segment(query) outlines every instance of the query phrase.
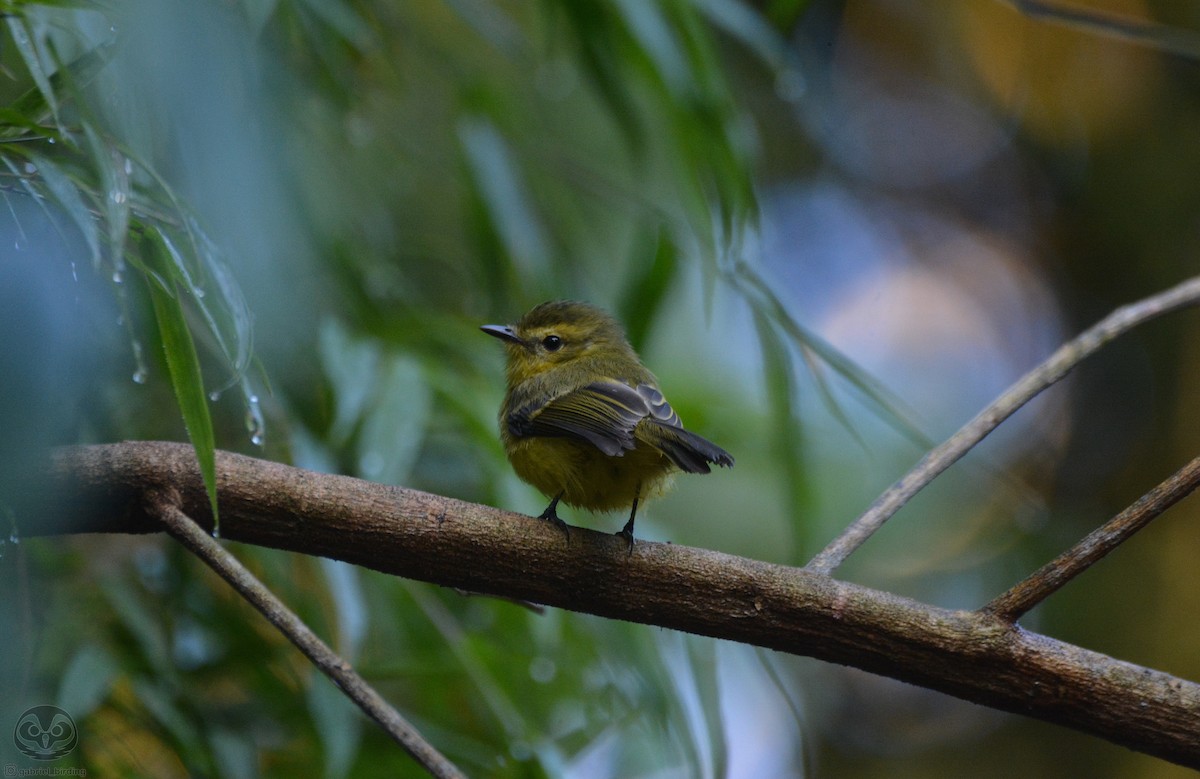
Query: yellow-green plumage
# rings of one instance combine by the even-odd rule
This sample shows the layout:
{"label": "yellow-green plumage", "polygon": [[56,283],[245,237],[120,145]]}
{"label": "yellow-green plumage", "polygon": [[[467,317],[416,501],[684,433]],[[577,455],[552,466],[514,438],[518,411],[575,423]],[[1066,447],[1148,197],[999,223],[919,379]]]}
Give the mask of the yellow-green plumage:
{"label": "yellow-green plumage", "polygon": [[543,517],[562,523],[555,511],[558,501],[591,510],[609,510],[631,504],[630,519],[621,533],[631,542],[638,500],[662,494],[678,470],[707,474],[710,464],[732,466],[733,458],[721,448],[685,429],[658,389],[656,377],[642,365],[615,319],[593,305],[572,301],[553,301],[537,306],[512,326],[487,325],[481,329],[505,342],[507,391],[500,413],[501,436],[510,461],[519,477],[553,498]]}

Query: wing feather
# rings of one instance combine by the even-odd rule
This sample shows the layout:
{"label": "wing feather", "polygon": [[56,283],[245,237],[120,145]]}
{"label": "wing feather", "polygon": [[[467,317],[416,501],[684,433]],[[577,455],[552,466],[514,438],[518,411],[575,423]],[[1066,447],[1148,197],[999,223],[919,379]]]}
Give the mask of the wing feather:
{"label": "wing feather", "polygon": [[607,455],[619,456],[635,447],[636,443],[633,432],[638,423],[651,413],[649,407],[635,389],[619,382],[603,381],[593,383],[558,397],[544,404],[519,410],[510,415],[508,422],[510,431],[516,437],[540,436],[559,437],[574,437],[590,442]]}
{"label": "wing feather", "polygon": [[595,382],[541,404],[518,409],[509,415],[507,422],[511,434],[518,438],[534,436],[569,437],[588,442],[608,456],[621,456],[642,442],[662,451],[675,465],[686,472],[708,473],[710,463],[731,467],[733,459],[727,452],[701,437],[684,429],[677,414],[657,388],[647,384],[632,387],[620,381],[605,380]]}

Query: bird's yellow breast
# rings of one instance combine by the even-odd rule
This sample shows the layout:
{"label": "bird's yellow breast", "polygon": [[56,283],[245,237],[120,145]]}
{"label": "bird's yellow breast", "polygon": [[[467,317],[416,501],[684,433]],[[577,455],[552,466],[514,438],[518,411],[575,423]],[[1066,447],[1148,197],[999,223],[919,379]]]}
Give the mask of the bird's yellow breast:
{"label": "bird's yellow breast", "polygon": [[635,498],[643,499],[657,496],[669,488],[674,467],[662,452],[644,443],[618,457],[606,455],[591,444],[567,438],[533,437],[510,441],[509,458],[518,476],[551,498],[561,493],[563,503],[595,511],[605,511],[629,507]]}

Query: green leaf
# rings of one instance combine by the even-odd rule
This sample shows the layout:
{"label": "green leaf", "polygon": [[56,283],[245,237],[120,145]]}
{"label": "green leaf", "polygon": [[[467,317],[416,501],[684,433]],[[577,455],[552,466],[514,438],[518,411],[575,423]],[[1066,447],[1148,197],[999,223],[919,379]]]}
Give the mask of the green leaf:
{"label": "green leaf", "polygon": [[358,750],[361,739],[363,720],[347,697],[324,675],[313,673],[307,691],[307,705],[316,730],[321,740],[325,756],[323,775],[329,779],[340,779],[348,774]]}
{"label": "green leaf", "polygon": [[233,779],[252,779],[260,775],[257,769],[257,756],[252,732],[244,730],[233,730],[213,727],[208,730],[208,740],[214,762],[218,768],[217,775]]}
{"label": "green leaf", "polygon": [[342,38],[357,48],[366,49],[373,45],[376,37],[371,26],[363,20],[349,4],[332,0],[301,0],[301,4],[330,27]]}
{"label": "green leaf", "polygon": [[165,683],[174,683],[177,677],[170,659],[169,642],[164,624],[159,615],[148,610],[134,590],[125,580],[115,576],[104,579],[101,583],[101,589],[109,604],[119,626],[133,640],[127,645],[122,645],[125,658],[133,656],[150,668],[153,676]]}
{"label": "green leaf", "polygon": [[369,625],[369,611],[360,580],[359,567],[340,561],[322,557],[319,561],[330,594],[334,602],[337,627],[337,637],[336,648],[339,654],[349,662],[353,663],[357,661],[362,643],[366,637]]}
{"label": "green leaf", "polygon": [[38,89],[44,97],[55,119],[55,123],[58,124],[58,106],[50,75],[44,68],[29,30],[22,18],[15,15],[6,18],[12,39],[28,70],[30,75]]}
{"label": "green leaf", "polygon": [[213,514],[213,535],[219,535],[219,519],[217,503],[215,465],[215,439],[196,349],[185,319],[173,273],[162,265],[166,260],[162,255],[166,250],[159,235],[151,234],[152,251],[163,279],[170,279],[165,287],[151,279],[148,284],[172,385],[190,438],[195,450]]}
{"label": "green leaf", "polygon": [[[808,482],[800,451],[800,436],[797,429],[797,412],[795,405],[794,367],[791,353],[767,316],[755,309],[753,318],[761,350],[769,414],[773,421],[769,442],[772,452],[786,477],[783,481],[791,510],[795,516],[802,516]],[[840,413],[840,408],[836,404],[830,407],[849,431],[854,429]]]}
{"label": "green leaf", "polygon": [[202,729],[181,708],[163,680],[143,678],[133,682],[133,692],[138,702],[149,714],[153,720],[173,742],[180,753],[179,758],[197,774],[204,775],[207,771],[202,770],[203,766],[191,765],[203,760],[207,762],[208,755],[205,747]]}
{"label": "green leaf", "polygon": [[[711,23],[747,46],[766,64],[773,67],[779,67],[787,57],[788,51],[787,42],[760,13],[750,6],[735,0],[699,0],[695,6]],[[805,4],[791,0],[787,3],[773,2],[771,10],[783,16],[795,16]]]}
{"label": "green leaf", "polygon": [[89,123],[83,126],[91,155],[94,159],[103,193],[101,199],[108,228],[109,248],[115,270],[120,268],[125,254],[125,247],[131,221],[131,201],[132,195],[128,174],[125,169],[125,163],[104,138]]}
{"label": "green leaf", "polygon": [[107,696],[113,681],[119,672],[117,661],[104,649],[93,644],[87,644],[74,655],[62,676],[55,704],[65,710],[74,717],[81,718],[91,713]]}
{"label": "green leaf", "polygon": [[501,238],[507,253],[529,279],[547,274],[552,266],[550,247],[543,224],[521,173],[521,167],[513,156],[507,142],[493,124],[483,117],[473,117],[460,122],[458,133],[472,177],[496,232]]}
{"label": "green leaf", "polygon": [[[187,291],[192,297],[230,364],[231,376],[224,384],[215,390],[218,394],[242,381],[252,359],[253,318],[237,283],[221,258],[219,250],[194,220],[189,218],[186,232],[195,262],[191,261],[188,254],[179,248],[167,232],[159,230],[162,244]],[[215,290],[216,294],[209,294],[205,288]]]}
{"label": "green leaf", "polygon": [[99,266],[101,253],[99,233],[96,222],[80,194],[78,187],[67,174],[48,158],[37,154],[30,154],[29,158],[37,168],[38,172],[50,193],[79,229],[91,252],[93,266]]}
{"label": "green leaf", "polygon": [[363,426],[358,443],[359,475],[363,478],[390,484],[402,484],[407,481],[418,456],[430,415],[432,403],[431,390],[418,362],[406,356],[394,356],[381,365],[373,404]]}
{"label": "green leaf", "polygon": [[[934,445],[914,421],[914,413],[908,408],[876,378],[814,332],[805,327],[796,320],[766,282],[746,262],[736,261],[725,276],[746,298],[755,309],[762,312],[800,351],[801,356],[812,371],[822,397],[831,411],[847,428],[855,438],[859,438],[817,367],[817,359],[826,364],[858,390],[877,416],[911,441],[924,448],[930,448]],[[767,331],[760,328],[760,335]]]}
{"label": "green leaf", "polygon": [[335,388],[334,418],[327,438],[338,446],[347,441],[359,423],[370,398],[372,388],[378,374],[378,367],[382,358],[380,346],[376,340],[354,338],[338,320],[327,319],[321,323],[318,339],[318,356],[323,370]]}
{"label": "green leaf", "polygon": [[[653,257],[635,264],[632,277],[621,297],[620,317],[627,327],[627,335],[632,345],[639,351],[644,347],[649,328],[655,313],[660,310],[671,283],[675,279],[679,261],[679,249],[666,228],[659,228]],[[641,240],[638,244],[647,245],[649,240]]]}

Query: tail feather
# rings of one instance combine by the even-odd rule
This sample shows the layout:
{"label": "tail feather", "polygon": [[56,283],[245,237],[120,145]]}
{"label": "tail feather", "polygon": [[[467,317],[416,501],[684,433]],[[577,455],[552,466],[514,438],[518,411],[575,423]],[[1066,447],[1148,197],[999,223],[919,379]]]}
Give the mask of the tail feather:
{"label": "tail feather", "polygon": [[661,451],[677,466],[682,470],[689,473],[707,473],[711,472],[710,463],[725,467],[732,467],[734,460],[730,454],[706,439],[682,428],[663,424],[647,419],[638,426],[637,435]]}

